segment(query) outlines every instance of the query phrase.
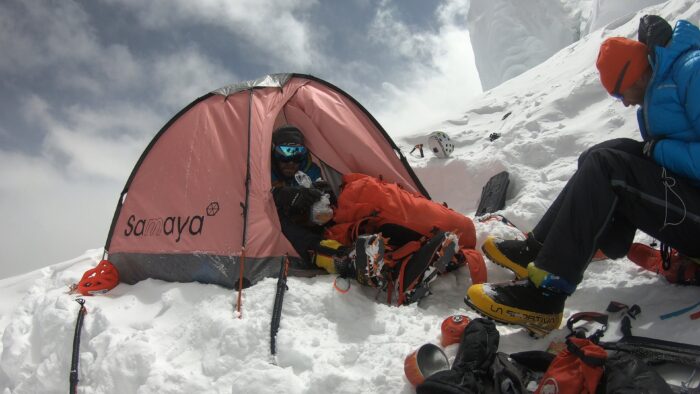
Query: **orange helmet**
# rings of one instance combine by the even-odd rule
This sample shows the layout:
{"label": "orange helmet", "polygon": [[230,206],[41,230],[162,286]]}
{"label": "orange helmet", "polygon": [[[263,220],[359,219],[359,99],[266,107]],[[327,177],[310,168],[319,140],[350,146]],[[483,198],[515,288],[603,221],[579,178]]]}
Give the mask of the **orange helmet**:
{"label": "orange helmet", "polygon": [[82,277],[77,287],[78,292],[85,296],[99,294],[103,294],[116,287],[119,283],[119,275],[117,270],[109,260],[102,260],[96,267],[85,272]]}

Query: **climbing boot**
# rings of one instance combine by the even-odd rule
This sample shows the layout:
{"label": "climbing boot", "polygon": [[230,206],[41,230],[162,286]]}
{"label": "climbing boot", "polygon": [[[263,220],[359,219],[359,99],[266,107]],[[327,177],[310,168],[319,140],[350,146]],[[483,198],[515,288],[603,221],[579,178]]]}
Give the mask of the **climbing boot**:
{"label": "climbing boot", "polygon": [[379,234],[372,234],[368,235],[362,235],[358,237],[353,250],[349,253],[349,258],[352,262],[355,269],[355,279],[361,284],[382,289],[386,288],[387,282],[384,265],[385,239]]}
{"label": "climbing boot", "polygon": [[482,250],[488,259],[496,264],[513,271],[518,279],[522,279],[527,277],[527,267],[529,263],[534,261],[542,246],[534,237],[530,232],[525,240],[506,240],[491,236],[488,237],[482,246]]}
{"label": "climbing boot", "polygon": [[532,336],[541,337],[547,335],[550,331],[559,328],[562,320],[565,301],[568,296],[574,292],[576,287],[563,278],[537,267],[532,262],[528,267],[528,279],[495,284],[484,283],[486,284],[472,285],[468,290],[464,303],[485,316],[502,323],[519,325],[527,329]]}

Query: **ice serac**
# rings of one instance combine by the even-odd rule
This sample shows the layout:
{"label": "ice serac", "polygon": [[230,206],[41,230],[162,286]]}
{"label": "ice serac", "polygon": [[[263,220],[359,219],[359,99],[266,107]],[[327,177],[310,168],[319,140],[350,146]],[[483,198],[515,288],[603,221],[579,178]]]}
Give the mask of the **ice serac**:
{"label": "ice serac", "polygon": [[471,41],[475,56],[475,60],[480,79],[484,90],[488,90],[520,74],[545,60],[564,47],[577,40],[579,36],[578,22],[572,19],[569,9],[560,0],[534,0],[522,1],[500,0],[472,0],[467,20]]}
{"label": "ice serac", "polygon": [[526,0],[521,1],[501,0],[472,0],[468,15],[467,22],[476,65],[483,89],[488,90],[516,76],[541,63],[563,48],[589,33],[609,24],[614,21],[644,8],[664,2],[660,0]]}

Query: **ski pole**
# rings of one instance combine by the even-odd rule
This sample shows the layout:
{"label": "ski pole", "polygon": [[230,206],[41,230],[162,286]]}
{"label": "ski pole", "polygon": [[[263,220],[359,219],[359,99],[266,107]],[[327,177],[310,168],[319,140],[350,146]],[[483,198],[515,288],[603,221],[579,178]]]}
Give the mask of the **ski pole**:
{"label": "ski pole", "polygon": [[79,353],[80,339],[80,335],[83,323],[84,315],[88,312],[84,306],[85,301],[82,297],[75,300],[80,306],[80,307],[76,324],[73,343],[72,357],[70,373],[69,379],[70,383],[70,389],[69,393],[73,394],[77,393],[78,375]]}
{"label": "ski pole", "polygon": [[271,354],[274,358],[276,354],[276,336],[278,332],[280,323],[282,307],[285,290],[287,290],[287,280],[289,260],[286,254],[282,262],[279,274],[275,298],[272,315],[270,336],[271,340],[270,345]]}

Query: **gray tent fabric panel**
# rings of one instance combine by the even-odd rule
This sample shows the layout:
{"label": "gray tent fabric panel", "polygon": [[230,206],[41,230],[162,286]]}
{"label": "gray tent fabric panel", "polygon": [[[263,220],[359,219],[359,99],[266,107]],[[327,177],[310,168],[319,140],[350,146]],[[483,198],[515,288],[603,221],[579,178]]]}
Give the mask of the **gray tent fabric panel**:
{"label": "gray tent fabric panel", "polygon": [[[221,256],[202,254],[154,254],[132,253],[115,253],[109,255],[109,259],[119,271],[120,282],[131,284],[150,278],[173,282],[195,282],[216,284],[231,289],[238,288],[240,265],[240,256]],[[280,256],[260,258],[246,258],[244,270],[244,287],[250,286],[267,277],[277,277],[284,257]],[[306,268],[300,258],[290,258],[290,266],[295,269]]]}
{"label": "gray tent fabric panel", "polygon": [[292,74],[271,74],[258,79],[239,83],[226,86],[213,91],[212,93],[225,96],[231,95],[241,91],[259,87],[283,87],[290,78],[291,78]]}

